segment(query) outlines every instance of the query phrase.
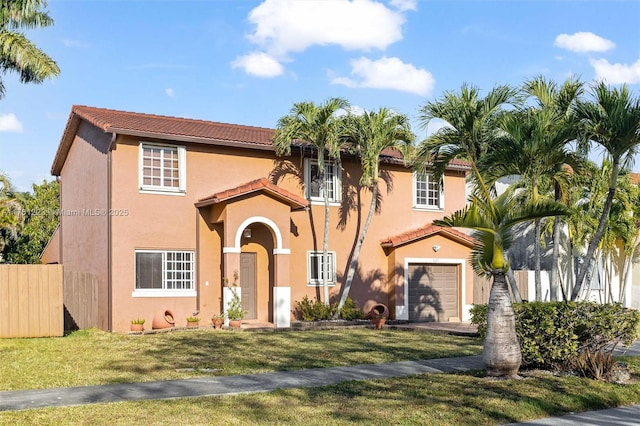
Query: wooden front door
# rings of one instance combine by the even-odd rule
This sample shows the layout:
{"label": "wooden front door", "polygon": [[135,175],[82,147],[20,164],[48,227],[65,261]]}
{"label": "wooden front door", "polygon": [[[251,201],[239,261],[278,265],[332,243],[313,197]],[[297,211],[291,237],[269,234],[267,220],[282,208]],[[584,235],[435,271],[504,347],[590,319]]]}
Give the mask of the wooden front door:
{"label": "wooden front door", "polygon": [[257,319],[256,304],[256,289],[257,285],[256,276],[256,253],[240,253],[240,276],[241,296],[243,308],[245,311],[245,319]]}

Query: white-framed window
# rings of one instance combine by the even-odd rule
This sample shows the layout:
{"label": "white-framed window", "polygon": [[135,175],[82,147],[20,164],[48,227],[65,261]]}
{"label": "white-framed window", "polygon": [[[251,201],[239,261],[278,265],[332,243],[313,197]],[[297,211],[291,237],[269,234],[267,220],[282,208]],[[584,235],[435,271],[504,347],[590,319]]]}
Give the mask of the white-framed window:
{"label": "white-framed window", "polygon": [[[308,285],[317,286],[323,284],[324,274],[323,251],[307,251],[308,269]],[[327,278],[329,285],[335,285],[336,267],[335,259],[336,253],[332,251],[328,251],[328,273]]]}
{"label": "white-framed window", "polygon": [[195,255],[192,251],[135,250],[135,283],[134,296],[195,296]]}
{"label": "white-framed window", "polygon": [[183,194],[186,190],[186,151],[184,146],[163,145],[147,143],[140,143],[139,154],[139,185],[141,192],[159,192]]}
{"label": "white-framed window", "polygon": [[440,209],[444,208],[444,197],[442,180],[438,181],[434,180],[433,175],[429,173],[414,173],[413,178],[413,198],[414,208],[427,209]]}
{"label": "white-framed window", "polygon": [[[320,179],[320,168],[316,159],[306,159],[305,164],[305,169],[304,173],[305,193],[307,198],[312,201],[324,202],[324,195]],[[329,160],[324,162],[324,172],[325,184],[324,189],[327,193],[329,201],[333,203],[338,203],[341,199],[341,171],[338,164]]]}

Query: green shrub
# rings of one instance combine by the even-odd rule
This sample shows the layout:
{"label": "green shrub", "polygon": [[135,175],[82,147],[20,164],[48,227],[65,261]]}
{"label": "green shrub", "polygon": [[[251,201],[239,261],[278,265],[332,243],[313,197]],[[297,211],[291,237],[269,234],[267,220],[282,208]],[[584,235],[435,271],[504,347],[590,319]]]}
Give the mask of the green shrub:
{"label": "green shrub", "polygon": [[296,307],[294,311],[294,314],[297,319],[304,321],[310,321],[327,320],[332,319],[333,315],[335,312],[335,304],[328,306],[319,300],[312,301],[305,295],[302,300],[296,303]]}
{"label": "green shrub", "polygon": [[340,312],[340,317],[345,320],[349,321],[354,320],[364,319],[365,315],[363,311],[357,306],[351,297],[347,297],[347,298]]}
{"label": "green shrub", "polygon": [[[522,352],[523,365],[536,366],[547,368],[574,368],[580,364],[584,367],[577,370],[584,372],[589,370],[586,366],[596,355],[583,355],[586,353],[611,352],[618,343],[630,344],[637,338],[640,315],[638,311],[625,309],[619,304],[598,304],[590,302],[533,302],[531,303],[514,304],[516,319],[516,329]],[[484,338],[486,334],[486,323],[487,305],[475,305],[471,310],[471,322],[477,325],[480,336]]]}
{"label": "green shrub", "polygon": [[[296,302],[296,306],[294,310],[294,315],[298,320],[307,321],[329,320],[333,318],[337,310],[337,303],[333,303],[328,306],[321,301],[317,300],[312,301],[305,295],[302,300]],[[348,296],[340,313],[340,318],[347,320],[363,319],[365,316],[361,309],[357,307],[354,301]]]}

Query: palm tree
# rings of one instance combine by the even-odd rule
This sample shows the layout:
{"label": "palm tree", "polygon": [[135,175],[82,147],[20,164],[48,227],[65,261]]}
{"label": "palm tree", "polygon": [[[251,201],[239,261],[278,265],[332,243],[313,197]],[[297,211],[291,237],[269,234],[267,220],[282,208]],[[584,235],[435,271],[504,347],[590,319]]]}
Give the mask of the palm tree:
{"label": "palm tree", "polygon": [[595,142],[606,150],[611,162],[611,171],[607,196],[596,231],[589,245],[571,295],[571,300],[577,300],[583,290],[586,276],[591,271],[595,252],[604,233],[607,220],[614,198],[620,171],[630,164],[640,145],[640,97],[632,96],[624,84],[620,89],[611,88],[600,82],[591,87],[594,98],[592,102],[578,102],[575,109],[583,131],[583,143]]}
{"label": "palm tree", "polygon": [[330,208],[328,193],[325,189],[325,153],[332,159],[340,160],[342,119],[336,113],[347,108],[349,104],[346,100],[339,98],[331,98],[323,104],[318,106],[312,102],[302,102],[294,104],[288,115],[281,117],[278,121],[274,138],[274,147],[277,155],[290,155],[292,142],[299,140],[310,144],[317,150],[320,191],[323,195],[324,203],[323,269],[322,267],[324,301],[327,306],[330,302],[329,297],[328,279],[329,263],[328,255]]}
{"label": "palm tree", "polygon": [[[556,124],[561,127],[569,127],[576,131],[577,121],[574,112],[574,107],[578,99],[583,93],[583,83],[575,78],[567,79],[559,88],[556,83],[540,76],[524,83],[524,91],[535,99],[539,108],[551,111],[555,116]],[[550,177],[554,188],[554,200],[559,201],[566,198],[572,187],[571,182],[575,173],[579,173],[583,163],[579,156],[570,155],[565,164],[556,164]],[[562,222],[561,217],[555,217],[553,221],[553,234],[552,267],[550,282],[550,301],[559,300],[560,276],[558,264],[559,260]]]}
{"label": "palm tree", "polygon": [[[436,182],[441,178],[449,162],[455,159],[463,159],[469,162],[472,172],[470,179],[474,186],[474,190],[484,199],[489,199],[493,189],[486,184],[479,168],[481,162],[488,150],[491,142],[497,135],[499,117],[504,113],[503,107],[517,102],[516,91],[508,86],[496,86],[484,98],[480,97],[479,88],[463,84],[459,93],[446,91],[441,99],[429,102],[420,109],[419,121],[425,130],[433,119],[442,119],[447,124],[418,145],[414,153],[413,166],[416,171],[423,172],[430,166]],[[509,280],[515,301],[522,301],[511,270],[509,271]]]}
{"label": "palm tree", "polygon": [[15,199],[10,181],[6,176],[0,174],[0,261],[2,261],[2,255],[8,239],[16,239],[19,230],[23,220],[22,207],[19,202]]}
{"label": "palm tree", "polygon": [[[565,187],[571,175],[570,170],[577,168],[578,161],[566,148],[567,144],[575,138],[574,127],[566,124],[550,109],[527,108],[514,111],[503,116],[500,122],[501,134],[492,142],[492,148],[485,156],[481,165],[481,170],[488,184],[493,185],[501,176],[520,175],[520,181],[517,185],[525,188],[521,195],[536,204],[545,194],[544,181],[551,180],[558,187]],[[541,219],[535,219],[534,224],[535,297],[537,301],[542,301],[542,294],[540,273]],[[573,165],[573,169],[566,168],[567,164]]]}
{"label": "palm tree", "polygon": [[549,200],[542,200],[537,203],[520,204],[514,196],[514,192],[511,188],[494,199],[473,195],[469,206],[447,217],[433,222],[438,226],[461,227],[473,230],[472,236],[476,239],[471,258],[472,266],[478,275],[490,275],[493,280],[488,304],[486,336],[483,345],[483,361],[489,376],[516,377],[521,363],[521,351],[516,333],[514,312],[505,275],[510,266],[505,259],[505,251],[509,249],[513,241],[513,227],[519,223],[549,216],[566,214],[566,209],[561,205]]}
{"label": "palm tree", "polygon": [[411,145],[415,137],[411,131],[408,118],[404,115],[395,113],[388,109],[382,108],[377,112],[367,112],[358,116],[349,115],[345,121],[345,140],[360,158],[362,167],[362,175],[360,179],[360,186],[368,188],[371,192],[371,201],[366,219],[357,241],[349,267],[336,314],[338,315],[348,296],[357,267],[361,248],[374,213],[379,210],[378,205],[379,192],[378,184],[380,175],[379,170],[380,157],[384,150],[392,148],[405,148]]}
{"label": "palm tree", "polygon": [[[52,18],[43,10],[47,5],[46,0],[1,0],[0,5],[0,73],[11,71],[17,72],[20,76],[20,81],[24,83],[41,83],[44,79],[57,76],[60,70],[54,61],[24,36],[26,35],[16,30],[51,26],[53,22]],[[0,78],[0,99],[4,93],[4,86]]]}

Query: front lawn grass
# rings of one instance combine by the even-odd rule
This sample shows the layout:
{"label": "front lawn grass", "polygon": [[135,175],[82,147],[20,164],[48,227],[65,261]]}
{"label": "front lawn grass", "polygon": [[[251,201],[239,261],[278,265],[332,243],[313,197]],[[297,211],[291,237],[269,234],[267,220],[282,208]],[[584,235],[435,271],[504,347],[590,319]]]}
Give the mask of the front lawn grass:
{"label": "front lawn grass", "polygon": [[[179,424],[198,425],[219,424],[242,425],[265,424],[320,425],[377,424],[404,425],[492,425],[603,408],[640,403],[640,384],[619,385],[570,376],[555,376],[543,373],[521,380],[492,381],[474,373],[464,374],[428,374],[403,378],[368,381],[353,381],[325,387],[286,390],[250,395],[104,404],[77,407],[55,408],[0,413],[0,424],[30,424],[47,425],[92,424],[126,425],[131,424]],[[640,358],[625,358],[633,373],[633,379],[637,382],[640,377]]]}
{"label": "front lawn grass", "polygon": [[177,379],[208,375],[232,375],[289,370],[448,357],[480,354],[482,350],[480,339],[397,330],[375,330],[367,328],[314,331],[267,332],[235,332],[206,329],[194,331],[189,330],[143,335],[128,335],[102,332],[94,329],[76,332],[64,337],[25,339],[0,339],[0,390],[32,389]]}

